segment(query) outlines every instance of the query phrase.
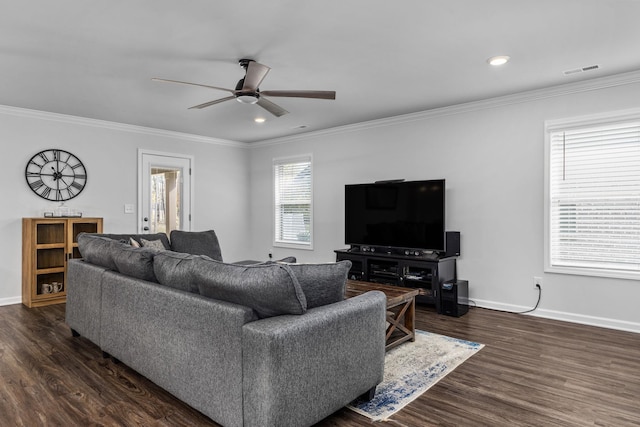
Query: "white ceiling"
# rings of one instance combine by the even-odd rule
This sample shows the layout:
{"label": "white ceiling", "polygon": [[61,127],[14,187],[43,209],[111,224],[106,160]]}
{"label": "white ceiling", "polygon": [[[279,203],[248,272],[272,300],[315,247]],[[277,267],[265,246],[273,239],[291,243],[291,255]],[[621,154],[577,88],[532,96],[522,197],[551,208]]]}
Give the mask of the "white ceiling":
{"label": "white ceiling", "polygon": [[[640,0],[331,0],[313,1],[287,0],[186,0],[0,0],[0,104],[176,131],[236,141],[251,142],[420,111],[640,69]],[[337,91],[336,101],[283,98],[269,98],[291,112],[278,119],[256,105],[244,105],[232,100],[200,110],[187,110],[191,106],[229,95],[224,92],[198,87],[152,82],[152,76],[232,88],[245,72],[236,64],[239,58],[252,58],[272,68],[260,88],[264,90],[296,89]],[[488,66],[485,60],[494,55],[511,55],[512,61],[500,68]],[[599,70],[565,76],[562,71],[598,64]],[[252,122],[258,115],[268,119],[263,125]]]}

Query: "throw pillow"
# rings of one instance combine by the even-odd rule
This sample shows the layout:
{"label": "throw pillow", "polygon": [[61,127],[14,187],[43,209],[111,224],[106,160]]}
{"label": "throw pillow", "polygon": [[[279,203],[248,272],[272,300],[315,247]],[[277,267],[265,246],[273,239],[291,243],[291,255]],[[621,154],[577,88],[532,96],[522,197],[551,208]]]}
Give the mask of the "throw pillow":
{"label": "throw pillow", "polygon": [[290,264],[289,266],[298,280],[307,300],[307,307],[308,309],[333,303],[344,300],[347,277],[352,264],[348,259],[334,263],[316,264]]}
{"label": "throw pillow", "polygon": [[141,246],[141,237],[149,241],[153,241],[158,240],[162,242],[164,249],[170,249],[169,239],[165,233],[154,233],[152,234],[94,234],[94,235],[108,238],[113,240],[122,241],[129,244],[134,245],[131,240],[132,239],[136,242]]}
{"label": "throw pillow", "polygon": [[148,281],[157,282],[154,272],[154,256],[158,251],[146,248],[136,248],[129,245],[123,245],[119,249],[114,251],[113,256],[113,260],[118,271],[123,274],[139,279]]}
{"label": "throw pillow", "polygon": [[142,247],[143,247],[158,251],[162,251],[166,249],[165,248],[161,240],[147,240],[143,238],[141,238]]}
{"label": "throw pillow", "polygon": [[197,284],[201,295],[246,306],[255,310],[259,317],[263,318],[286,314],[303,314],[307,308],[306,298],[296,278],[288,265],[276,263],[265,265],[258,265],[244,266],[228,264],[213,260],[200,259],[193,259],[193,279]]}
{"label": "throw pillow", "polygon": [[166,251],[157,254],[154,258],[153,270],[158,282],[162,285],[194,293],[199,293],[198,285],[194,281],[192,276],[193,268],[193,260],[199,258],[207,258],[205,257],[182,253]]}
{"label": "throw pillow", "polygon": [[140,243],[138,243],[135,239],[131,238],[129,238],[129,243],[132,247],[139,248],[141,247]]}

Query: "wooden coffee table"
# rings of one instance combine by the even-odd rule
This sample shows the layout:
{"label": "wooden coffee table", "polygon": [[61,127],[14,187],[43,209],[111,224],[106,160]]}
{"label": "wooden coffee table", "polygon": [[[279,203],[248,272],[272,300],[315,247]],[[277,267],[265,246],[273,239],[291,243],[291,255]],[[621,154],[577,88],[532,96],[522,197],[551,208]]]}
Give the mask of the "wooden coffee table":
{"label": "wooden coffee table", "polygon": [[375,283],[351,280],[347,280],[345,297],[349,298],[374,290],[382,291],[386,296],[387,300],[386,311],[386,320],[388,324],[386,332],[386,351],[399,345],[407,341],[415,341],[415,296],[419,294],[419,290],[390,285],[386,285]]}

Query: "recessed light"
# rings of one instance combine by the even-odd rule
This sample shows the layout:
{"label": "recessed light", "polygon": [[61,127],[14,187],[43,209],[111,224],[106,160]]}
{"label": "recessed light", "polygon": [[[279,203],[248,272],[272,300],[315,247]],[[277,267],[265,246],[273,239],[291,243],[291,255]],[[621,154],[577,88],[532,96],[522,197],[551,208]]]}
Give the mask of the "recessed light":
{"label": "recessed light", "polygon": [[502,56],[495,56],[488,59],[487,58],[487,63],[488,63],[493,66],[498,66],[506,64],[510,59],[510,57],[505,55],[500,55]]}
{"label": "recessed light", "polygon": [[258,117],[254,119],[254,122],[257,123],[263,123],[267,120],[266,119],[262,117]]}

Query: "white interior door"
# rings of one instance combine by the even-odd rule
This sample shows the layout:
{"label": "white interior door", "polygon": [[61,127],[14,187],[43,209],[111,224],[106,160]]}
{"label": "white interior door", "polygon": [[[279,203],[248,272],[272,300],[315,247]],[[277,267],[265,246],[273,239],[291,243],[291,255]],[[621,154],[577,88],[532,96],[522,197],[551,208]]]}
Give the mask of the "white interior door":
{"label": "white interior door", "polygon": [[138,224],[138,232],[147,234],[163,232],[169,235],[172,230],[191,230],[192,217],[191,212],[191,181],[193,157],[178,154],[164,153],[143,150],[139,150],[138,155],[139,159]]}

